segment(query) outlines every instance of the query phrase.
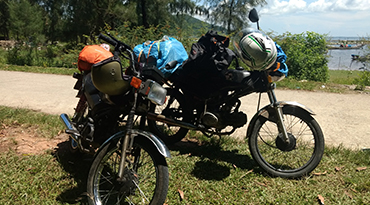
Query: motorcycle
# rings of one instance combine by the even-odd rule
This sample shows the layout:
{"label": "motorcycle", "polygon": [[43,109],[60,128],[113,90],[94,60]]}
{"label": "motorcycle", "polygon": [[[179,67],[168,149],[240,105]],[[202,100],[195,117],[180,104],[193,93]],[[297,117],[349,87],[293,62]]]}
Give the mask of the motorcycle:
{"label": "motorcycle", "polygon": [[[77,96],[79,100],[72,118],[64,113],[59,116],[66,127],[65,133],[69,134],[69,146],[72,153],[86,153],[94,156],[87,179],[87,190],[89,204],[164,204],[167,195],[169,179],[168,167],[165,158],[170,157],[170,152],[164,143],[153,134],[142,130],[145,122],[145,117],[141,118],[141,125],[138,129],[133,126],[138,117],[146,114],[152,102],[158,106],[164,103],[166,96],[166,89],[154,81],[160,74],[153,68],[144,69],[135,64],[133,52],[129,46],[113,37],[100,34],[99,38],[114,46],[114,56],[93,65],[91,71],[85,71],[81,73],[76,73],[72,76],[77,79],[74,89],[78,90]],[[121,58],[129,61],[129,65],[122,74]],[[102,78],[115,78],[110,85],[106,85]],[[104,76],[104,68],[108,76]],[[106,88],[108,92],[103,92]]]}
{"label": "motorcycle", "polygon": [[[211,84],[206,80],[212,77],[209,73],[197,78],[190,76],[181,76],[182,69],[176,70],[167,82],[167,103],[161,106],[152,105],[151,110],[147,117],[150,130],[163,140],[167,144],[173,144],[184,138],[189,130],[199,131],[209,137],[216,135],[229,135],[247,123],[247,115],[239,110],[241,103],[240,98],[252,93],[267,93],[270,103],[257,111],[249,123],[246,136],[251,154],[256,163],[266,172],[270,175],[285,178],[298,178],[308,174],[316,168],[320,162],[324,151],[324,137],[318,122],[313,118],[314,112],[302,104],[295,102],[278,101],[274,91],[276,87],[275,80],[281,80],[280,76],[275,74],[275,67],[262,71],[246,71],[236,63],[236,69],[228,69],[228,74],[236,77],[234,82],[223,84],[221,80],[215,81]],[[259,19],[257,12],[254,8],[249,14],[249,19],[258,25]],[[205,91],[207,86],[211,89]],[[258,109],[260,104],[259,100]]]}

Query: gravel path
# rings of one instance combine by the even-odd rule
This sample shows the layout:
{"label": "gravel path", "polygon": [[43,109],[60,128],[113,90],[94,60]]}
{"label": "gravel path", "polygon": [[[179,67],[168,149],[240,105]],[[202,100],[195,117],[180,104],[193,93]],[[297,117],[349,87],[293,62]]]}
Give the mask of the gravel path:
{"label": "gravel path", "polygon": [[[276,96],[279,101],[296,101],[306,106],[315,112],[315,118],[320,125],[324,133],[326,144],[335,146],[342,145],[345,147],[356,149],[370,148],[370,94],[342,94],[319,92],[314,92],[291,90],[276,90]],[[5,106],[26,108],[52,114],[59,114],[64,112],[69,114],[73,114],[73,109],[77,103],[76,92],[73,87],[76,80],[69,76],[6,71],[0,71],[0,104]],[[258,94],[252,94],[243,98],[241,110],[248,114],[248,119],[251,119],[256,112],[258,99]],[[246,134],[246,126],[245,126],[232,135],[241,138]],[[262,105],[266,105],[268,101],[267,94],[262,94]]]}

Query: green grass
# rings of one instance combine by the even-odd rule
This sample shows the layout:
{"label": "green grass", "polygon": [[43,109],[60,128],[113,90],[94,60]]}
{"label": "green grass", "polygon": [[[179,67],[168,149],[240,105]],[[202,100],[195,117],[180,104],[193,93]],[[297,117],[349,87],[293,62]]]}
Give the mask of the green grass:
{"label": "green grass", "polygon": [[[301,81],[293,79],[287,78],[277,83],[277,88],[280,89],[304,90],[313,91],[318,91],[338,93],[342,93],[354,91],[348,87],[355,84],[355,79],[359,78],[362,71],[357,71],[335,70],[329,70],[329,78],[328,82]],[[370,90],[365,90],[368,91]]]}
{"label": "green grass", "polygon": [[1,64],[0,62],[0,70],[13,71],[27,72],[38,73],[58,74],[63,75],[71,75],[75,72],[79,72],[77,68],[71,69],[73,68],[68,68],[52,67],[48,67],[30,66],[22,66],[6,64]]}
{"label": "green grass", "polygon": [[358,78],[362,72],[363,71],[357,71],[339,70],[329,70],[329,75],[330,77],[328,83],[343,84],[348,85],[352,85],[355,78]]}
{"label": "green grass", "polygon": [[4,124],[10,126],[21,126],[25,128],[30,128],[35,129],[38,135],[42,137],[51,138],[57,135],[60,131],[64,129],[64,127],[59,120],[59,116],[55,115],[50,115],[30,110],[24,109],[19,108],[15,109],[3,106],[0,106],[0,124]]}
{"label": "green grass", "polygon": [[[172,148],[172,153],[173,157],[170,161],[169,166],[171,172],[170,185],[170,191],[168,197],[168,204],[319,204],[316,197],[319,195],[324,196],[326,204],[366,204],[370,202],[370,183],[367,179],[370,174],[370,170],[357,171],[357,167],[365,167],[370,165],[370,153],[361,151],[352,151],[341,148],[327,148],[322,161],[318,168],[313,172],[317,175],[312,174],[297,180],[291,180],[279,178],[272,178],[265,175],[251,158],[246,142],[238,142],[231,139],[227,139],[221,141],[220,145],[213,143],[205,143],[202,146],[192,145],[188,143]],[[178,190],[183,191],[185,200],[181,202],[178,194]],[[340,170],[336,171],[337,166]]]}
{"label": "green grass", "polygon": [[[170,181],[166,204],[319,204],[317,200],[318,194],[325,198],[325,204],[370,204],[370,184],[369,180],[370,174],[370,152],[362,151],[352,151],[342,147],[326,148],[321,164],[310,175],[295,180],[269,177],[261,170],[251,158],[246,141],[242,142],[227,138],[223,138],[220,142],[216,140],[204,139],[199,143],[183,142],[174,146],[170,147],[172,158],[168,160],[170,176]],[[32,156],[17,156],[14,152],[0,153],[0,204],[86,204],[86,179],[90,162],[83,158],[77,158],[68,153],[54,153]],[[358,171],[359,167],[367,167],[367,169]],[[183,197],[178,193],[183,192]]]}
{"label": "green grass", "polygon": [[[70,172],[68,163],[59,160],[57,156],[49,154],[30,156],[17,156],[14,152],[10,151],[9,152],[0,154],[0,204],[63,204],[69,200],[76,200],[82,192],[72,193],[73,190],[78,189],[80,179],[77,178],[75,173]],[[85,173],[84,168],[85,167],[75,166],[80,168]],[[80,162],[75,164],[82,164]]]}

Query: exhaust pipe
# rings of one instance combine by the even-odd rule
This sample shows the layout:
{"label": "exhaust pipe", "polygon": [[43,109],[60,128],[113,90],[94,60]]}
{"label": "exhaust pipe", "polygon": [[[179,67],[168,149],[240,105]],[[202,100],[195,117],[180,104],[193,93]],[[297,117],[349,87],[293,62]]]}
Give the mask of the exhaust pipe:
{"label": "exhaust pipe", "polygon": [[68,134],[77,142],[78,142],[78,138],[80,135],[79,133],[73,125],[70,120],[67,114],[64,113],[60,115],[60,118],[62,122],[63,122],[67,129],[64,131]]}
{"label": "exhaust pipe", "polygon": [[74,128],[70,120],[69,119],[68,115],[64,113],[60,115],[60,118],[68,130],[69,129],[74,129]]}
{"label": "exhaust pipe", "polygon": [[189,123],[183,122],[176,120],[168,118],[164,117],[166,116],[156,114],[154,113],[149,113],[148,112],[147,117],[149,120],[153,120],[163,122],[168,124],[185,128],[191,130],[197,130],[197,127]]}

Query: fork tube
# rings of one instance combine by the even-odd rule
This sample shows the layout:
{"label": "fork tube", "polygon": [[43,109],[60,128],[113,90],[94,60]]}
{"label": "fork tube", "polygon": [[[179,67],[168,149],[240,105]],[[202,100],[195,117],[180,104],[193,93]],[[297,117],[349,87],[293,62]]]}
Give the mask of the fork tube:
{"label": "fork tube", "polygon": [[283,141],[286,143],[290,143],[286,128],[284,122],[283,116],[282,105],[278,104],[274,90],[273,86],[271,89],[267,91],[270,101],[274,108],[276,112],[275,111],[277,118],[277,122],[279,133],[282,133]]}
{"label": "fork tube", "polygon": [[131,139],[132,130],[134,119],[135,111],[136,109],[137,95],[137,93],[135,89],[134,98],[134,103],[129,113],[127,121],[126,132],[122,147],[121,154],[121,159],[120,161],[118,175],[119,179],[123,179],[122,178],[124,174],[125,167],[125,163],[126,155],[131,146],[129,146],[129,143]]}

